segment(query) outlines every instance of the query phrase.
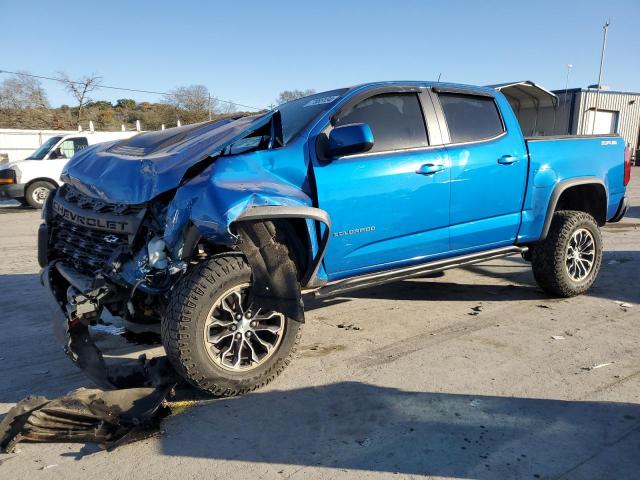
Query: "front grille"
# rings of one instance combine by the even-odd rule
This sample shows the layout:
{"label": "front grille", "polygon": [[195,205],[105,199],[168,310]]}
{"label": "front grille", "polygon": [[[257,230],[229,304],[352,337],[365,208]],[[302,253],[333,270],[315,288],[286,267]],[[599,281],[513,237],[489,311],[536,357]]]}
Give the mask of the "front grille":
{"label": "front grille", "polygon": [[109,203],[83,194],[69,184],[65,184],[60,188],[59,195],[66,200],[69,204],[76,205],[81,209],[90,210],[97,213],[113,213],[117,215],[129,215],[139,213],[144,207],[144,205],[130,205],[118,203]]}
{"label": "front grille", "polygon": [[[93,276],[111,265],[119,253],[129,252],[130,247],[128,234],[101,230],[72,222],[55,213],[48,223],[50,229],[49,252],[48,256],[49,260],[61,260],[75,268],[78,272]],[[90,216],[91,212],[102,213],[111,213],[119,216],[128,217],[140,214],[145,205],[133,205],[111,204],[84,195],[66,183],[56,194],[60,196],[78,212],[85,212]]]}
{"label": "front grille", "polygon": [[67,221],[56,215],[51,222],[50,260],[60,259],[71,265],[81,273],[94,275],[99,272],[114,259],[115,253],[125,251],[128,247],[128,240],[127,235],[100,231],[77,225]]}

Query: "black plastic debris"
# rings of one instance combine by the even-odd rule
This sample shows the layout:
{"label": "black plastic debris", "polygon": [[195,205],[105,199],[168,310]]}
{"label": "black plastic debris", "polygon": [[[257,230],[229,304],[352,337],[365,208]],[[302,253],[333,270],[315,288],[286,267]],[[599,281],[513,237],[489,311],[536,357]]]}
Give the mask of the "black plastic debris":
{"label": "black plastic debris", "polygon": [[42,397],[29,397],[17,403],[0,423],[0,452],[7,453],[13,452],[17,443],[24,441],[35,442],[92,442],[97,443],[108,449],[154,435],[158,431],[160,421],[171,412],[164,403],[172,390],[172,385],[161,388],[146,387],[106,391],[99,389],[78,389],[65,396],[52,400]]}

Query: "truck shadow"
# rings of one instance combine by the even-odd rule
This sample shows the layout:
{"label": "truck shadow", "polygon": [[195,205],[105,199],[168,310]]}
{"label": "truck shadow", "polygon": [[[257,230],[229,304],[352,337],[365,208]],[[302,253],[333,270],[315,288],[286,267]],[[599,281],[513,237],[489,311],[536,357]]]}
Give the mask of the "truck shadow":
{"label": "truck shadow", "polygon": [[260,392],[234,399],[215,400],[168,419],[160,449],[165,455],[261,463],[284,476],[294,473],[302,467],[315,467],[465,478],[555,478],[571,471],[577,478],[635,478],[640,464],[637,449],[640,444],[640,405],[627,403],[538,399],[408,391],[355,382],[343,382],[326,385],[283,391]]}

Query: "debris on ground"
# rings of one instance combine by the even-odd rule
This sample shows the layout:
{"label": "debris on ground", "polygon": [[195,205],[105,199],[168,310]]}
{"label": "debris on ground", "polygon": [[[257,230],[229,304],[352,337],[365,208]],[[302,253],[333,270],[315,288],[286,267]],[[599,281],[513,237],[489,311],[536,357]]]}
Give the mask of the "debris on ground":
{"label": "debris on ground", "polygon": [[107,324],[97,324],[90,327],[92,332],[105,334],[117,336],[125,333],[125,328]]}
{"label": "debris on ground", "polygon": [[629,303],[625,302],[617,302],[620,308],[621,308],[626,312],[628,308],[633,308],[633,305]]}
{"label": "debris on ground", "polygon": [[608,366],[613,364],[615,362],[608,362],[606,363],[598,364],[593,366],[583,367],[582,366],[582,370],[589,371],[597,369]]}
{"label": "debris on ground", "polygon": [[541,304],[540,304],[536,306],[539,308],[545,309],[549,309],[552,308],[547,305]]}
{"label": "debris on ground", "polygon": [[355,441],[360,445],[364,447],[369,447],[371,444],[371,439],[368,437],[363,438],[365,439],[359,439]]}
{"label": "debris on ground", "polygon": [[165,401],[174,387],[168,386],[163,388],[146,387],[106,391],[101,389],[92,389],[80,388],[65,396],[52,400],[39,396],[31,396],[18,402],[6,415],[0,424],[0,452],[11,453],[15,451],[15,445],[22,441],[39,442],[92,442],[100,444],[109,450],[121,445],[152,436],[158,431],[160,420],[169,414],[170,410],[165,405]]}
{"label": "debris on ground", "polygon": [[357,330],[355,331],[361,330],[361,327],[358,326],[354,324],[346,324],[340,323],[342,324],[338,324],[337,327],[338,328],[346,330]]}
{"label": "debris on ground", "polygon": [[480,311],[481,313],[483,309],[482,305],[479,305],[471,308],[472,311],[467,314],[472,316],[479,315]]}
{"label": "debris on ground", "polygon": [[558,335],[555,335],[551,336],[552,339],[557,340],[564,340],[565,338],[564,336]]}

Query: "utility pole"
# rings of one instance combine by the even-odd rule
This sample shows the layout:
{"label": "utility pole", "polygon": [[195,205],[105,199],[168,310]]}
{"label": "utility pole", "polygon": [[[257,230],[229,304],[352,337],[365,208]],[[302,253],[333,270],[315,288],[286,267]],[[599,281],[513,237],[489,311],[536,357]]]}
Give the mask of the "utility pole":
{"label": "utility pole", "polygon": [[569,119],[566,112],[568,100],[567,96],[568,94],[568,89],[569,79],[571,68],[573,68],[573,64],[567,64],[566,66],[567,70],[566,75],[565,88],[563,102],[563,114],[567,121],[567,132],[565,133],[569,134],[571,126],[569,124]]}
{"label": "utility pole", "polygon": [[211,99],[211,95],[209,91],[208,96],[208,105],[209,121],[213,120],[212,119]]}
{"label": "utility pole", "polygon": [[603,27],[603,41],[601,53],[599,72],[596,95],[594,112],[591,133],[593,134],[595,127],[595,123],[598,110],[599,103],[599,99],[600,91],[602,87],[602,80],[604,61],[606,46],[608,29],[610,25],[610,21],[607,21]]}

